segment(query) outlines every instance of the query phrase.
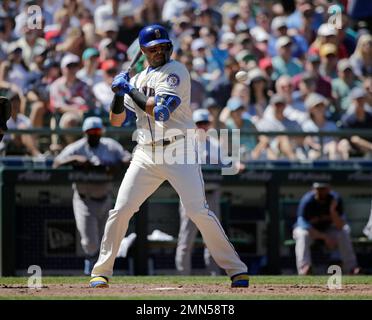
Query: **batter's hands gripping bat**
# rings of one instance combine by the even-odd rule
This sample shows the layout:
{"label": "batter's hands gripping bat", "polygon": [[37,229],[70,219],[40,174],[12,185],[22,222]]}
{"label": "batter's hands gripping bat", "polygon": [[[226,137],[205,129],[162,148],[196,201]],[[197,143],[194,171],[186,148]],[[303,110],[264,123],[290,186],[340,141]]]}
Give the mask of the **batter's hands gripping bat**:
{"label": "batter's hands gripping bat", "polygon": [[[129,47],[127,51],[128,57],[130,57],[131,61],[129,66],[126,71],[129,74],[134,66],[142,55],[140,48],[138,39],[136,39]],[[117,113],[113,113],[111,109],[109,117],[111,125],[115,126],[116,127],[121,127],[123,122],[124,122],[126,116],[124,112]],[[121,89],[117,88],[112,88],[112,91],[115,93],[119,91]],[[114,97],[113,104],[115,100],[115,98]]]}
{"label": "batter's hands gripping bat", "polygon": [[[128,56],[131,56],[131,51],[133,54],[133,56],[129,66],[125,72],[126,72],[129,74],[142,55],[142,53],[139,46],[138,39],[136,39],[130,46],[127,51],[128,52]],[[119,89],[117,88],[113,88],[112,91],[116,93]]]}

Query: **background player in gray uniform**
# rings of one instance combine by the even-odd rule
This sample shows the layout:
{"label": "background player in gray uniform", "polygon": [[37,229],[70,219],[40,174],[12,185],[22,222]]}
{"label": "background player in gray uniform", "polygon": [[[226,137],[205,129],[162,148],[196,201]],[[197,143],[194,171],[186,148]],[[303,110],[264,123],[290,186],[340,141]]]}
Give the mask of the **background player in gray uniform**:
{"label": "background player in gray uniform", "polygon": [[[81,238],[81,245],[86,257],[84,268],[84,273],[90,275],[92,267],[98,256],[99,246],[107,218],[107,214],[112,205],[112,197],[113,187],[112,182],[101,182],[97,183],[89,182],[86,183],[78,182],[73,184],[73,209],[77,227]],[[55,168],[64,165],[70,164],[88,171],[97,171],[110,173],[121,167],[123,163],[127,163],[131,159],[131,154],[122,147],[119,143],[112,139],[107,137],[101,137],[104,128],[101,119],[97,117],[88,117],[83,124],[83,130],[87,136],[67,146],[56,158],[53,165]]]}
{"label": "background player in gray uniform", "polygon": [[[180,220],[180,226],[176,251],[175,262],[178,273],[182,275],[190,275],[192,272],[192,254],[196,238],[198,231],[194,223],[187,216],[184,207],[180,204],[179,208]],[[210,136],[209,135],[205,144],[201,143],[197,149],[198,151],[198,157],[205,157],[205,164],[220,164],[218,157],[219,153],[219,141]],[[221,218],[220,211],[220,198],[221,194],[219,185],[215,183],[209,183],[205,185],[206,200],[209,206],[219,220]],[[211,115],[207,109],[198,109],[193,112],[193,119],[198,129],[202,130],[206,132],[211,128]],[[220,269],[212,257],[207,247],[204,248],[204,260],[207,272],[211,275],[220,275]],[[204,142],[203,137],[198,135],[197,138],[199,138]],[[214,150],[218,152],[210,152]]]}
{"label": "background player in gray uniform", "polygon": [[187,155],[195,154],[195,145],[184,148],[187,130],[195,130],[190,107],[190,76],[185,66],[178,62],[170,59],[173,47],[166,30],[161,25],[150,25],[140,30],[139,39],[141,50],[146,56],[149,66],[143,71],[130,79],[128,73],[122,73],[115,77],[112,86],[115,95],[111,107],[110,120],[112,125],[121,126],[126,117],[125,107],[135,111],[137,119],[137,144],[132,161],[124,177],[118,193],[116,204],[109,214],[101,246],[99,258],[92,271],[91,287],[108,287],[108,278],[112,276],[114,263],[121,241],[127,231],[129,220],[147,198],[166,180],[172,185],[179,195],[187,216],[193,221],[201,232],[204,240],[213,257],[220,267],[226,270],[232,281],[232,287],[248,287],[249,281],[246,265],[242,262],[227,237],[220,223],[213,212],[209,208],[205,198],[204,184],[200,167],[197,163],[183,163],[177,162],[171,164],[157,161],[159,155],[165,156],[166,147],[179,147]]}

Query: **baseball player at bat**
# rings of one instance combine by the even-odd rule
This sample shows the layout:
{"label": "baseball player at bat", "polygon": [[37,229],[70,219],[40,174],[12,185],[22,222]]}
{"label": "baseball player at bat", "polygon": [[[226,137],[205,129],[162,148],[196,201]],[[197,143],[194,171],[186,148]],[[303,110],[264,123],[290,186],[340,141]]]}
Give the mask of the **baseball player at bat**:
{"label": "baseball player at bat", "polygon": [[[108,287],[116,256],[121,242],[127,231],[130,218],[138,211],[141,205],[166,179],[177,192],[186,214],[195,224],[200,231],[204,241],[216,263],[224,270],[231,279],[231,287],[249,287],[249,279],[246,266],[241,260],[226,235],[219,221],[209,208],[205,196],[204,183],[199,163],[157,163],[155,153],[164,152],[165,148],[173,145],[182,144],[186,148],[185,152],[196,153],[195,146],[190,147],[185,142],[187,130],[195,130],[190,104],[190,75],[184,65],[171,59],[173,46],[164,27],[157,25],[149,25],[141,30],[139,34],[139,42],[141,50],[147,59],[149,66],[143,71],[130,79],[128,73],[122,73],[116,76],[112,84],[112,88],[115,93],[112,103],[110,120],[112,125],[121,126],[126,117],[126,108],[134,111],[136,115],[137,135],[137,145],[133,153],[133,158],[120,186],[114,208],[110,210],[101,245],[99,257],[92,271],[91,287]],[[156,132],[164,132],[163,136],[159,139]],[[175,135],[175,131],[184,133]]]}

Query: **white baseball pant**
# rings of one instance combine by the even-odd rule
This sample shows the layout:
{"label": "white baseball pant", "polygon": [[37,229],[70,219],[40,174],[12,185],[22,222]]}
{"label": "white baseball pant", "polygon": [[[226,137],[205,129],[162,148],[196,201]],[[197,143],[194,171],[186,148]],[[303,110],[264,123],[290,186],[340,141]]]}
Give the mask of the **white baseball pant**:
{"label": "white baseball pant", "polygon": [[[176,269],[180,275],[191,275],[192,255],[194,245],[198,232],[198,230],[194,223],[187,216],[184,208],[180,203],[179,207],[180,221],[180,226],[175,258]],[[220,197],[221,193],[219,189],[206,192],[206,197],[208,204],[219,220],[220,218]],[[204,260],[207,272],[211,275],[220,275],[220,269],[212,257],[207,247],[204,250]]]}
{"label": "white baseball pant", "polygon": [[[337,241],[337,246],[339,250],[342,262],[343,262],[343,272],[348,273],[356,267],[357,267],[357,261],[352,244],[350,237],[350,228],[346,223],[341,231],[335,228],[331,228],[325,232]],[[311,238],[308,230],[298,227],[293,230],[293,237],[296,242],[295,248],[296,260],[296,264],[299,275],[301,270],[305,265],[311,265],[311,254],[310,247],[314,239]]]}
{"label": "white baseball pant", "polygon": [[[154,164],[152,152],[139,145],[134,152],[132,161],[121,184],[114,209],[110,211],[101,245],[100,256],[92,271],[92,276],[103,276],[110,277],[113,273],[113,267],[120,244],[127,231],[129,221],[133,214],[138,211],[141,205],[166,179],[177,192],[189,218],[194,222],[200,231],[205,243],[217,264],[231,277],[236,274],[247,272],[247,267],[241,260],[227,237],[220,223],[213,212],[209,209],[205,199],[204,182],[199,164]],[[163,152],[161,148],[157,148],[159,152]],[[179,143],[177,140],[174,144]]]}

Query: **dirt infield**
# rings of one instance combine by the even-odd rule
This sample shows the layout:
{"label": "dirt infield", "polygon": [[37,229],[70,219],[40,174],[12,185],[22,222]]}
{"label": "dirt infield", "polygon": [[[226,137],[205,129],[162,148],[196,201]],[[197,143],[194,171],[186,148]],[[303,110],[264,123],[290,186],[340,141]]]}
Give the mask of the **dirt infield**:
{"label": "dirt infield", "polygon": [[270,297],[274,298],[287,297],[291,298],[310,297],[318,297],[324,299],[348,299],[353,297],[362,295],[367,299],[372,299],[372,286],[365,284],[348,284],[343,286],[342,289],[331,290],[325,285],[296,285],[290,284],[286,285],[280,284],[253,284],[247,289],[240,288],[236,289],[229,288],[227,285],[215,284],[180,284],[176,285],[156,284],[148,284],[144,285],[136,284],[113,284],[107,289],[94,289],[90,288],[85,284],[51,284],[45,285],[40,289],[30,289],[26,286],[14,284],[0,284],[0,299],[15,297],[13,298],[20,299],[48,297],[53,298],[67,298],[83,297],[92,299],[97,298],[120,298],[125,299],[137,297],[149,297],[153,299],[162,299],[167,297],[193,299],[196,297],[204,297],[207,299],[236,298],[237,296],[241,299],[253,299],[257,297]]}

